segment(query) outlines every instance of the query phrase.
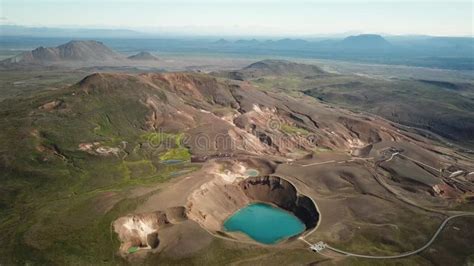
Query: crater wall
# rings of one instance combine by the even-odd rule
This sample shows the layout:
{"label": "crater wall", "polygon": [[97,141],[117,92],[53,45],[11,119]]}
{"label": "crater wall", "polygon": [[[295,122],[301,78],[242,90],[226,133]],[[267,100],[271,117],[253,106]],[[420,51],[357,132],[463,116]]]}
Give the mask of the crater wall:
{"label": "crater wall", "polygon": [[258,201],[271,203],[283,209],[293,213],[296,216],[305,224],[307,230],[315,227],[319,219],[319,214],[315,205],[309,197],[299,194],[294,186],[290,182],[276,176],[266,176],[262,177],[249,178],[244,180],[239,184],[245,195],[252,201]]}
{"label": "crater wall", "polygon": [[292,213],[302,221],[306,225],[306,230],[310,230],[317,225],[319,218],[319,214],[314,203],[309,197],[299,194],[296,188],[289,182],[277,176],[260,176],[243,178],[232,183],[226,183],[220,179],[216,179],[203,185],[190,196],[187,207],[187,214],[189,218],[197,222],[203,227],[212,232],[222,234],[222,227],[226,219],[232,215],[238,210],[253,202],[262,202],[271,204]]}

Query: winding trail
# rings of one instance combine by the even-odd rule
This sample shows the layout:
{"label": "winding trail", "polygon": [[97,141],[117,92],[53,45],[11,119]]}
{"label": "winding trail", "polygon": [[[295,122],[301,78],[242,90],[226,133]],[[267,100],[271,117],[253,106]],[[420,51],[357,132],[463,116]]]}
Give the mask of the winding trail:
{"label": "winding trail", "polygon": [[[348,256],[371,259],[393,259],[402,258],[417,254],[423,251],[429,247],[436,239],[445,227],[447,223],[451,220],[459,217],[474,216],[474,212],[462,212],[448,217],[441,223],[437,230],[433,235],[429,241],[424,245],[418,249],[400,254],[396,255],[387,255],[383,256],[367,255],[353,253],[346,251],[341,250],[331,246],[323,242],[319,242],[315,244],[311,244],[311,243],[304,239],[304,236],[299,238],[298,239],[309,245],[312,250],[319,253],[326,248],[332,251],[343,255]],[[390,192],[399,198],[406,203],[425,210],[433,212],[444,213],[441,211],[435,210],[423,207],[403,197],[402,197],[387,184],[374,172],[374,176],[377,181]],[[419,164],[434,170],[439,171],[440,170],[414,159],[402,154],[397,152],[391,154],[389,158],[375,163],[375,167],[379,167],[379,163],[391,161],[396,156],[400,156]],[[329,163],[335,163],[335,161],[327,161],[327,162],[307,164],[308,165],[300,165],[304,167],[306,166],[319,165]]]}
{"label": "winding trail", "polygon": [[[414,255],[421,252],[430,246],[436,239],[446,225],[449,221],[455,218],[466,216],[474,216],[474,213],[465,213],[463,214],[459,214],[451,216],[445,219],[441,224],[438,229],[429,241],[423,246],[416,250],[404,253],[397,255],[381,256],[365,255],[357,254],[341,250],[330,246],[326,244],[325,245],[326,248],[335,252],[348,256],[349,256],[372,259],[392,259],[408,257],[409,256]],[[307,244],[309,242],[303,241]]]}

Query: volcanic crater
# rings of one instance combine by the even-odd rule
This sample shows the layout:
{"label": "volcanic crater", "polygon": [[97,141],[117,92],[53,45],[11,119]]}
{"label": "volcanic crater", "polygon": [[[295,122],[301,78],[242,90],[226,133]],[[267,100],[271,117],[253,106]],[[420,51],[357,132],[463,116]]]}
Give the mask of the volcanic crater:
{"label": "volcanic crater", "polygon": [[[306,234],[313,231],[317,226],[320,220],[319,212],[314,201],[306,195],[301,194],[291,182],[274,174],[276,164],[260,159],[235,159],[237,160],[216,161],[211,164],[215,165],[204,170],[210,175],[205,179],[200,175],[204,172],[199,171],[184,180],[201,180],[201,184],[192,190],[188,195],[184,195],[184,206],[169,207],[161,211],[155,211],[147,213],[133,214],[117,219],[114,223],[114,228],[121,241],[121,253],[126,256],[131,253],[130,249],[134,247],[141,249],[156,249],[162,242],[166,243],[168,239],[160,239],[161,230],[186,221],[191,221],[195,222],[212,235],[236,241],[247,242],[259,244],[259,242],[240,232],[229,232],[224,229],[224,222],[239,210],[253,203],[264,203],[276,207],[293,215],[303,223],[306,228],[302,232],[280,240],[273,244],[281,244],[294,240],[297,236]],[[185,182],[176,186],[186,186]]]}
{"label": "volcanic crater", "polygon": [[315,228],[319,220],[319,214],[316,205],[312,199],[299,193],[294,185],[288,181],[280,177],[272,175],[266,175],[266,176],[250,177],[229,184],[213,181],[201,187],[201,189],[196,191],[190,196],[187,208],[189,218],[195,221],[212,233],[233,239],[240,240],[248,240],[248,237],[239,233],[227,232],[221,228],[224,222],[237,211],[252,203],[266,203],[287,211],[294,215],[304,224],[306,228],[303,234]]}

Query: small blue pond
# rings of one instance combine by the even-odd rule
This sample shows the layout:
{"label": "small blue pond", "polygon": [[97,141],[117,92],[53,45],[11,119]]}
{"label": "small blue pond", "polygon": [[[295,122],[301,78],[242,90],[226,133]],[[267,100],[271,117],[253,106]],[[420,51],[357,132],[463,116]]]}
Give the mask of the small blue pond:
{"label": "small blue pond", "polygon": [[184,162],[182,161],[184,160],[171,159],[169,160],[165,160],[161,161],[161,163],[166,164],[176,164]]}
{"label": "small blue pond", "polygon": [[261,243],[268,244],[273,244],[290,237],[302,233],[305,229],[305,225],[295,216],[290,213],[279,208],[274,207],[268,204],[260,203],[254,203],[242,208],[225,221],[224,226],[225,231],[232,232],[238,231],[244,233],[253,239]]}
{"label": "small blue pond", "polygon": [[245,173],[247,176],[252,177],[257,177],[259,175],[259,171],[254,169],[248,169]]}

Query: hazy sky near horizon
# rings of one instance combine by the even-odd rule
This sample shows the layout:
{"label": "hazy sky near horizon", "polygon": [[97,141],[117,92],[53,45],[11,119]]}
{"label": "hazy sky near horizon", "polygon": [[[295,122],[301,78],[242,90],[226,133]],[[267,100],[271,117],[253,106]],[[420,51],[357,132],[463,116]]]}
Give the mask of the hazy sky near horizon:
{"label": "hazy sky near horizon", "polygon": [[195,0],[78,0],[0,0],[1,24],[10,24],[32,26],[73,27],[114,28],[134,29],[143,31],[210,35],[305,35],[339,33],[352,31],[370,33],[401,34],[421,34],[453,36],[473,35],[473,1],[449,1],[437,0],[433,1],[421,0],[416,1],[398,0],[365,1],[357,0],[293,0],[289,1],[279,0],[205,0],[201,1]]}

